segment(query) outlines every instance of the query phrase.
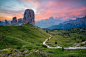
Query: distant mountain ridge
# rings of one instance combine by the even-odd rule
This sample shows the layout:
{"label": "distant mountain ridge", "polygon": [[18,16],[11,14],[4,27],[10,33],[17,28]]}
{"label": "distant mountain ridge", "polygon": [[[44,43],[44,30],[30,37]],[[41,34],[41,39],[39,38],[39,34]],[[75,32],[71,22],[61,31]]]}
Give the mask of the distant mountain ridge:
{"label": "distant mountain ridge", "polygon": [[50,29],[64,29],[65,30],[70,29],[75,27],[79,27],[86,28],[86,16],[82,18],[77,18],[76,20],[72,20],[66,21],[62,23],[61,23],[58,25],[54,25],[50,27],[47,28]]}
{"label": "distant mountain ridge", "polygon": [[0,21],[0,26],[3,26],[5,23],[6,22]]}
{"label": "distant mountain ridge", "polygon": [[53,25],[59,25],[57,24],[64,22],[62,21],[67,21],[65,20],[61,20],[62,18],[61,17],[57,18],[58,17],[52,18],[54,17],[49,17],[49,19],[41,20],[42,21],[37,21],[36,20],[35,25],[41,28],[47,28]]}

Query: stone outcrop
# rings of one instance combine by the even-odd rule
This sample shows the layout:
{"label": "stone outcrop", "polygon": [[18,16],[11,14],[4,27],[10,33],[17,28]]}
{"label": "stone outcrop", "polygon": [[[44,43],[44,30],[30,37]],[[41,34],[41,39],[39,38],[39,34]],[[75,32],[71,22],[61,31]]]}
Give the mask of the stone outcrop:
{"label": "stone outcrop", "polygon": [[18,19],[18,23],[23,23],[23,21],[20,17],[20,19]]}
{"label": "stone outcrop", "polygon": [[11,24],[18,22],[17,21],[16,17],[13,17],[13,21],[12,19]]}
{"label": "stone outcrop", "polygon": [[[29,22],[30,24],[35,25],[34,15],[34,11],[31,9],[26,9],[24,13],[24,16],[22,20],[22,18],[18,19],[18,22],[17,19],[18,18],[14,17],[13,18],[11,22],[11,23],[10,25],[6,19],[5,22],[5,26],[16,26],[24,24]],[[2,27],[2,22],[0,20],[0,25],[1,23],[0,27],[1,25]]]}
{"label": "stone outcrop", "polygon": [[34,25],[35,24],[34,17],[34,11],[30,9],[26,9],[24,13],[24,18],[23,19],[24,23],[27,23],[28,22]]}
{"label": "stone outcrop", "polygon": [[13,20],[11,22],[12,26],[17,26],[18,25],[17,18],[15,17],[13,17]]}
{"label": "stone outcrop", "polygon": [[6,19],[5,22],[5,26],[10,26],[10,25]]}
{"label": "stone outcrop", "polygon": [[21,25],[25,23],[23,21],[21,17],[19,20],[18,18],[18,25]]}

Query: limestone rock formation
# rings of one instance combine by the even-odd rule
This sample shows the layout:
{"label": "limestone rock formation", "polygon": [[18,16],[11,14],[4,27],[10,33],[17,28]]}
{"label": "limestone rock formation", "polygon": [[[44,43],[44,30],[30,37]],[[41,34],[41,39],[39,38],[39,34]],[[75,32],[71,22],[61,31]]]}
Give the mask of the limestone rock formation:
{"label": "limestone rock formation", "polygon": [[18,18],[18,25],[22,25],[24,23],[21,17],[19,20]]}
{"label": "limestone rock formation", "polygon": [[18,25],[17,18],[15,17],[13,17],[13,20],[11,22],[12,26],[14,26]]}
{"label": "limestone rock formation", "polygon": [[18,23],[22,23],[24,21],[21,19],[22,18],[18,19]]}
{"label": "limestone rock formation", "polygon": [[35,24],[34,17],[34,11],[31,9],[26,9],[24,13],[24,15],[23,22],[26,23],[28,22],[34,25]]}
{"label": "limestone rock formation", "polygon": [[16,23],[17,21],[16,17],[13,17],[13,21],[12,19],[11,23]]}
{"label": "limestone rock formation", "polygon": [[5,22],[5,26],[10,26],[10,25],[6,19]]}
{"label": "limestone rock formation", "polygon": [[[34,11],[31,9],[26,9],[24,13],[24,17],[23,18],[19,18],[17,22],[17,18],[15,17],[13,17],[13,21],[12,19],[11,24],[8,24],[11,22],[7,23],[9,22],[6,20],[5,21],[5,26],[16,26],[24,24],[29,22],[30,24],[35,25],[34,15]],[[3,26],[2,22],[0,20],[0,26]]]}

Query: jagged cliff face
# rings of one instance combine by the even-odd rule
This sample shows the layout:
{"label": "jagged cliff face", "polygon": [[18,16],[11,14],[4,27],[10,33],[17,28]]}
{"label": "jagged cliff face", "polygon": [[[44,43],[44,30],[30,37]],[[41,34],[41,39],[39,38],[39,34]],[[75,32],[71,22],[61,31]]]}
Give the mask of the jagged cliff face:
{"label": "jagged cliff face", "polygon": [[23,19],[24,23],[27,23],[28,22],[32,24],[35,24],[34,17],[34,11],[30,9],[26,9],[24,13],[24,18]]}
{"label": "jagged cliff face", "polygon": [[86,26],[86,16],[82,18],[78,18],[75,20],[71,20],[61,23],[64,24],[70,23],[73,24],[83,24],[83,22]]}

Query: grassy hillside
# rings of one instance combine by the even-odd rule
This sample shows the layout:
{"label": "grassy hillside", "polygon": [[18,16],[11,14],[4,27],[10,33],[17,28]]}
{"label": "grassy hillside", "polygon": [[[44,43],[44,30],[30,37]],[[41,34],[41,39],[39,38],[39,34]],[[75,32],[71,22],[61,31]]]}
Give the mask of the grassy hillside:
{"label": "grassy hillside", "polygon": [[[24,56],[29,57],[84,57],[86,56],[85,52],[86,54],[86,49],[81,49],[71,50],[65,49],[67,50],[57,49],[49,49],[44,45],[42,44],[45,39],[49,37],[49,35],[41,29],[39,28],[37,28],[32,25],[28,23],[20,26],[0,26],[0,57],[2,56],[3,57],[9,57],[7,56],[14,57],[12,56],[19,57],[26,57]],[[60,43],[60,45],[62,41],[63,41],[67,41],[63,39],[65,39],[69,40],[66,38],[70,36],[66,36],[66,32],[65,34],[66,31],[62,30],[55,30],[53,31],[54,30],[48,32],[52,35],[53,39],[52,37],[49,41],[51,41],[46,43],[49,44],[52,46],[56,45],[54,44],[58,37],[58,41],[61,41],[56,44]],[[2,51],[1,51],[2,49],[7,49]],[[64,42],[66,43],[68,42]],[[63,35],[65,36],[62,36]],[[83,40],[83,37],[82,38]]]}
{"label": "grassy hillside", "polygon": [[[49,35],[39,28],[37,28],[32,25],[28,23],[29,24],[25,24],[20,26],[0,26],[0,49],[8,48],[9,47],[21,49],[27,48],[28,49],[39,48],[37,47],[41,48],[43,45],[42,44],[45,39],[49,37]],[[8,47],[6,47],[7,44]]]}
{"label": "grassy hillside", "polygon": [[[67,47],[74,46],[78,43],[80,43],[86,41],[86,29],[84,28],[71,28],[73,29],[66,30],[62,30],[58,29],[60,30],[53,29],[55,30],[48,31],[52,36],[52,38],[48,41],[45,43],[48,44],[50,46],[55,46],[59,45],[63,47]],[[54,43],[57,42],[57,44]]]}

